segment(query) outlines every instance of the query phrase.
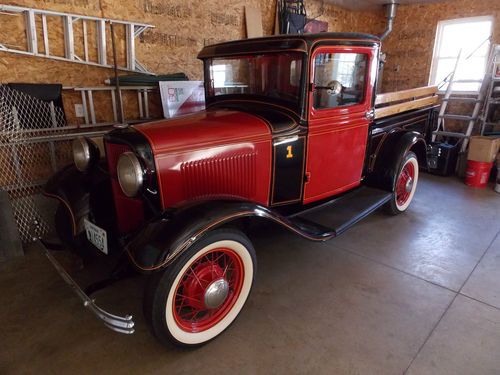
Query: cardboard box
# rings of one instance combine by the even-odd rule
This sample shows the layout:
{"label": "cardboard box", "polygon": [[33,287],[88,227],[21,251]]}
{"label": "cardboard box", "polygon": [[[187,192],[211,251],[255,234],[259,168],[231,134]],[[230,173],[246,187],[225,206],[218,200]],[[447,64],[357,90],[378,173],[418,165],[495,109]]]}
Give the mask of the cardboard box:
{"label": "cardboard box", "polygon": [[468,160],[471,160],[479,162],[490,162],[494,161],[499,151],[500,145],[500,137],[477,136],[473,136],[470,140],[468,154]]}

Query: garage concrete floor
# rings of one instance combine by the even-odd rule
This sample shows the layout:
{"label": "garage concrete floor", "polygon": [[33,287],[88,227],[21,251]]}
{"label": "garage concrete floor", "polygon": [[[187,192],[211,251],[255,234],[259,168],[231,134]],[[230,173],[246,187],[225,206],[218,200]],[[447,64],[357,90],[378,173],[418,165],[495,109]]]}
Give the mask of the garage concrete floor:
{"label": "garage concrete floor", "polygon": [[326,243],[312,243],[274,227],[255,229],[251,237],[257,250],[259,266],[257,280],[244,310],[228,331],[210,344],[195,350],[165,349],[150,335],[141,312],[142,279],[129,279],[97,294],[97,301],[118,313],[133,313],[137,324],[137,333],[130,336],[117,334],[105,328],[84,309],[45,258],[32,246],[25,257],[0,264],[0,322],[0,374],[36,373],[109,374],[133,373],[194,374],[334,374],[498,374],[500,370],[500,196],[491,190],[475,190],[454,179],[425,175],[421,180],[415,200],[407,213],[398,217],[390,217],[381,212],[367,218],[339,238]]}

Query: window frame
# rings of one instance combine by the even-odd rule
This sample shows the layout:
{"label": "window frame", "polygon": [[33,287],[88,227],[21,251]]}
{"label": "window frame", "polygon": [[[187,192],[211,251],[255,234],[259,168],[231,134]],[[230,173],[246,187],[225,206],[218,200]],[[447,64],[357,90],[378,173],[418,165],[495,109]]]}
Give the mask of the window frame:
{"label": "window frame", "polygon": [[[336,52],[323,52],[315,54],[313,61],[314,67],[314,73],[312,79],[315,86],[316,84],[316,67],[317,69],[316,60],[319,55],[323,54],[336,55],[336,54],[340,55],[344,54],[345,55],[364,55],[365,59],[364,85],[361,91],[362,92],[362,96],[360,101],[352,104],[347,104],[330,107],[315,107],[315,94],[317,91],[317,89],[313,90],[313,101],[312,106],[315,111],[327,110],[331,110],[360,105],[364,103],[366,94],[367,79],[369,66],[369,55],[366,53],[346,51],[338,51]],[[345,62],[344,60],[339,62]]]}
{"label": "window frame", "polygon": [[[494,17],[490,15],[485,16],[479,16],[458,18],[438,21],[434,42],[433,52],[432,56],[428,82],[429,85],[437,85],[441,82],[435,82],[439,63],[440,60],[447,57],[436,56],[441,49],[442,43],[442,36],[445,26],[450,25],[484,21],[491,21],[491,27],[490,36],[491,38],[494,28]],[[477,94],[480,88],[478,86],[478,89],[474,91],[466,90],[454,90],[452,91],[464,94]],[[484,66],[485,70],[488,59],[488,55],[486,55]],[[441,89],[438,93],[444,93],[446,90]],[[491,40],[489,43],[491,47]],[[452,56],[447,58],[453,58]]]}
{"label": "window frame", "polygon": [[[313,121],[317,119],[328,119],[333,116],[360,113],[364,114],[371,109],[373,89],[375,82],[375,78],[373,75],[377,61],[375,54],[377,50],[369,46],[361,46],[355,45],[351,46],[337,45],[322,45],[315,48],[311,54],[309,62],[309,75],[308,80],[309,84],[308,93],[308,101],[307,108],[309,121]],[[362,102],[354,105],[329,108],[314,108],[314,90],[313,90],[315,74],[315,62],[316,56],[321,53],[358,53],[367,55],[367,59],[365,79],[364,97]]]}
{"label": "window frame", "polygon": [[[243,100],[262,102],[272,105],[286,108],[294,113],[302,119],[304,115],[303,104],[306,99],[306,91],[302,89],[307,76],[308,56],[305,52],[294,49],[283,49],[270,51],[235,54],[228,55],[224,54],[217,55],[210,57],[202,58],[203,63],[204,79],[206,107],[226,101]],[[213,80],[211,74],[211,66],[214,66],[214,60],[223,59],[231,59],[240,57],[273,54],[280,54],[282,53],[296,53],[301,58],[294,61],[301,61],[301,71],[297,78],[299,78],[298,95],[297,100],[293,102],[289,100],[277,99],[272,97],[255,94],[232,94],[214,95]]]}

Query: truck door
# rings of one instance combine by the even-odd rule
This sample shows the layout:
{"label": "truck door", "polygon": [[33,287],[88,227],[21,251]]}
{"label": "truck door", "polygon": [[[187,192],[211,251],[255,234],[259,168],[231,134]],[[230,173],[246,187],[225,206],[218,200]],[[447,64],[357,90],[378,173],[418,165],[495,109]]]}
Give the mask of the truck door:
{"label": "truck door", "polygon": [[365,157],[369,125],[371,121],[371,106],[377,66],[377,49],[370,47],[340,46],[326,46],[315,49],[310,61],[309,121],[306,168],[306,180],[304,194],[304,203],[309,203],[335,195],[360,185]]}

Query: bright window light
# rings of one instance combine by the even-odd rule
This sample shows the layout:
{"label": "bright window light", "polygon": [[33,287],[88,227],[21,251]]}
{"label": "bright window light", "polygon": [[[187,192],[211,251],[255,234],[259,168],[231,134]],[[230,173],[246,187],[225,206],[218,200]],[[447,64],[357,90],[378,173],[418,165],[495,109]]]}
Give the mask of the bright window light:
{"label": "bright window light", "polygon": [[[429,83],[431,85],[435,85],[439,84],[453,71],[458,54],[461,51],[462,62],[457,70],[454,80],[483,80],[490,46],[490,38],[492,33],[493,17],[486,16],[484,17],[478,17],[464,18],[441,21],[438,24],[435,43]],[[455,83],[453,86],[453,91],[464,92],[477,92],[480,87],[480,82],[469,82],[465,83]],[[447,84],[440,88],[442,91],[446,90]]]}
{"label": "bright window light", "polygon": [[223,87],[225,86],[226,78],[226,65],[215,65],[211,66],[212,71],[212,75],[214,82],[214,87]]}

